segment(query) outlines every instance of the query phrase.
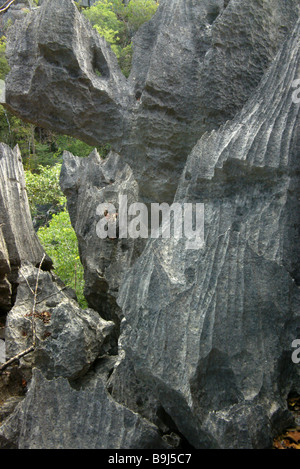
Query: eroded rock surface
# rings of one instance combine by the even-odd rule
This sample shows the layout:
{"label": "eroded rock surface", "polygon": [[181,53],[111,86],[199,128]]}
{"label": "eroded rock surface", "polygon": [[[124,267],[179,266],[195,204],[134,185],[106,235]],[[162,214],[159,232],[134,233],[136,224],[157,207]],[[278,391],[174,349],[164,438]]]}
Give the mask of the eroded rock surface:
{"label": "eroded rock surface", "polygon": [[0,429],[0,435],[4,441],[8,441],[17,445],[19,449],[116,449],[120,448],[129,449],[145,449],[149,448],[166,449],[171,448],[160,436],[155,426],[135,413],[115,402],[108,394],[101,380],[94,381],[90,387],[79,391],[70,387],[68,380],[61,377],[50,381],[46,380],[41,372],[35,368],[31,383],[26,397]]}
{"label": "eroded rock surface", "polygon": [[[71,221],[78,238],[80,254],[84,268],[85,276],[85,288],[84,293],[89,305],[100,313],[103,318],[112,319],[118,324],[121,318],[121,313],[116,303],[117,294],[124,275],[141,253],[145,244],[145,240],[125,238],[121,240],[117,239],[101,238],[97,231],[97,225],[103,216],[106,206],[111,213],[111,206],[118,210],[120,197],[126,197],[128,207],[139,199],[139,186],[134,178],[132,168],[117,154],[111,151],[105,160],[101,159],[96,150],[87,158],[81,158],[74,156],[68,152],[64,152],[64,159],[60,178],[62,190],[67,197]],[[102,211],[98,211],[101,204]]]}
{"label": "eroded rock surface", "polygon": [[[126,360],[130,376],[133,366],[140,383],[148,384],[165,410],[188,440],[194,447],[245,448],[270,446],[278,425],[289,422],[286,399],[291,390],[299,392],[300,386],[299,368],[291,359],[293,337],[300,336],[299,251],[299,155],[300,145],[299,122],[299,105],[293,102],[293,82],[300,74],[299,23],[252,98],[234,120],[201,138],[190,154],[175,197],[176,202],[205,203],[205,248],[198,250],[187,250],[185,240],[150,240],[122,286],[118,302],[124,313],[123,330],[120,340],[125,350],[125,357],[120,370],[121,376],[126,375]],[[127,392],[129,402],[132,394],[128,385]],[[118,394],[120,377],[115,383]],[[122,400],[127,402],[122,389]],[[133,381],[132,390],[137,388]]]}
{"label": "eroded rock surface", "polygon": [[[20,364],[23,369],[39,368],[48,379],[59,376],[65,377],[73,380],[86,372],[97,357],[108,353],[112,346],[108,339],[112,332],[114,324],[103,319],[94,311],[90,309],[82,310],[74,299],[70,295],[68,289],[49,272],[40,272],[29,264],[24,264],[19,271],[17,296],[15,304],[7,316],[5,338],[7,359],[11,358],[30,347],[33,342],[33,336],[34,330],[36,335],[36,346],[34,351],[21,359]],[[33,309],[34,297],[37,281],[38,281],[38,291],[34,314]]]}
{"label": "eroded rock surface", "polygon": [[17,22],[10,31],[7,52],[11,70],[6,81],[6,100],[8,108],[28,120],[50,129],[75,136],[95,146],[102,142],[109,142],[131,167],[144,199],[169,202],[173,199],[179,176],[189,153],[203,132],[216,128],[234,115],[246,101],[259,82],[282,42],[292,28],[298,15],[297,2],[276,0],[249,0],[224,2],[220,0],[195,1],[191,0],[162,1],[156,14],[138,33],[134,41],[134,53],[132,71],[128,80],[122,75],[114,55],[104,39],[99,37],[79,12],[71,0],[45,0],[40,9],[29,14],[21,24]]}
{"label": "eroded rock surface", "polygon": [[[28,262],[37,267],[41,262],[45,253],[33,228],[25,185],[25,179],[21,156],[18,146],[12,149],[5,144],[0,143],[0,312],[4,313],[10,309],[13,303],[15,294],[15,285],[17,278],[19,268],[24,261]],[[44,270],[52,267],[52,260],[46,255],[43,265]]]}
{"label": "eroded rock surface", "polygon": [[[8,51],[11,71],[7,81],[6,106],[26,119],[95,144],[110,141],[114,150],[104,162],[94,151],[86,161],[65,153],[61,184],[67,198],[72,223],[77,233],[86,282],[85,292],[91,306],[120,327],[118,356],[107,356],[95,375],[91,371],[71,389],[65,378],[46,380],[38,370],[35,374],[26,398],[0,430],[0,437],[22,448],[53,447],[161,447],[162,440],[157,438],[157,428],[163,433],[175,432],[196,448],[270,448],[273,436],[291,422],[286,400],[290,392],[300,393],[299,367],[291,361],[291,342],[300,335],[299,258],[299,105],[293,101],[293,82],[300,77],[298,2],[274,0],[202,0],[184,0],[162,1],[156,15],[136,34],[132,73],[128,80],[124,78],[108,45],[94,33],[70,0],[45,0],[41,8],[12,29]],[[196,202],[205,204],[205,246],[200,249],[187,249],[185,239],[156,239],[140,245],[130,240],[125,250],[121,240],[100,240],[96,235],[96,208],[99,203],[115,203],[124,192],[132,201],[163,202]],[[48,412],[51,419],[57,405],[59,409],[57,422],[47,425],[41,416]],[[76,424],[82,421],[83,409],[88,417],[81,427],[92,431],[87,441]],[[112,428],[109,441],[100,422],[103,416],[108,428]],[[127,433],[127,418],[133,423],[134,431]],[[42,422],[39,436],[34,422]],[[64,425],[70,419],[72,430]],[[103,411],[101,400],[108,405]],[[135,431],[141,425],[146,431]],[[75,440],[70,441],[75,427]]]}

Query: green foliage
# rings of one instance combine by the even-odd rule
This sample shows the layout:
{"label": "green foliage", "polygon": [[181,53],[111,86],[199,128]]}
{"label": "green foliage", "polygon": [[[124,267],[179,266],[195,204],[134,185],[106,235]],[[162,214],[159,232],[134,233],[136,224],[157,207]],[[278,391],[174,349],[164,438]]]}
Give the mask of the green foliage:
{"label": "green foliage", "polygon": [[29,169],[35,171],[39,165],[53,165],[61,160],[62,151],[58,152],[56,148],[53,147],[53,142],[50,140],[45,141],[39,140],[36,134],[36,127],[31,124],[23,122],[23,121],[7,111],[3,106],[0,106],[0,140],[13,148],[18,143],[22,155],[22,159],[25,169]]}
{"label": "green foliage", "polygon": [[[27,159],[34,147],[33,136],[33,127],[31,124],[25,123],[15,116],[6,111],[4,107],[0,105],[0,141],[5,143],[12,147],[18,144],[20,148],[21,154]],[[25,161],[23,158],[23,164]]]}
{"label": "green foliage", "polygon": [[129,26],[134,33],[142,26],[142,24],[150,20],[155,13],[158,7],[158,2],[151,0],[131,0],[125,10],[125,15],[124,19],[127,21]]}
{"label": "green foliage", "polygon": [[119,46],[115,45],[115,49],[113,49],[118,59],[119,65],[125,77],[128,78],[130,73],[132,61],[133,47],[132,43],[130,43],[130,44],[124,47]]}
{"label": "green foliage", "polygon": [[[80,261],[76,234],[72,227],[66,207],[66,200],[60,188],[59,179],[63,151],[67,150],[77,156],[84,157],[88,156],[94,148],[81,141],[69,136],[59,135],[25,122],[8,112],[4,107],[0,105],[0,140],[12,147],[19,145],[25,170],[26,187],[32,216],[36,225],[40,225],[37,234],[44,248],[53,261],[55,272],[66,285],[74,289],[81,307],[86,309],[87,303],[83,294],[84,282],[82,265]],[[9,70],[8,63],[5,56],[6,39],[3,35],[0,39],[0,79],[4,80]],[[110,150],[110,145],[106,144],[96,148],[103,159]],[[53,216],[49,222],[49,212]]]}
{"label": "green foliage", "polygon": [[50,205],[52,210],[58,210],[66,205],[66,199],[60,188],[59,181],[59,177],[61,169],[61,164],[57,164],[51,167],[39,165],[38,168],[39,173],[34,173],[29,170],[25,171],[26,188],[30,207],[32,215],[35,216],[38,212],[38,205]]}
{"label": "green foliage", "polygon": [[112,44],[116,44],[119,39],[118,35],[120,30],[123,28],[122,22],[118,18],[116,14],[113,10],[113,3],[109,0],[102,0],[97,2],[92,6],[84,11],[84,15],[88,18],[94,27],[98,32],[101,36],[105,37],[106,41]]}
{"label": "green foliage", "polygon": [[[39,165],[47,166],[51,166],[62,162],[62,154],[66,150],[80,157],[87,157],[95,148],[73,137],[57,134],[24,122],[10,113],[2,106],[0,106],[0,141],[5,143],[12,147],[18,144],[22,155],[23,164],[25,169],[35,172],[39,172]],[[105,158],[110,150],[110,144],[105,144],[97,147],[98,152],[101,157]]]}
{"label": "green foliage", "polygon": [[83,268],[79,256],[77,240],[76,235],[71,225],[69,215],[66,209],[58,214],[53,216],[48,226],[42,227],[38,230],[37,234],[44,248],[53,261],[54,265],[54,271],[65,284],[73,289],[76,293],[79,304],[83,309],[88,306],[83,294],[84,282],[84,277]]}
{"label": "green foliage", "polygon": [[41,166],[52,166],[56,164],[62,160],[61,156],[62,152],[58,151],[52,151],[49,143],[44,143],[36,141],[34,136],[32,136],[32,145],[31,152],[29,151],[28,157],[23,159],[25,167],[30,170],[35,172],[39,172]]}
{"label": "green foliage", "polygon": [[[37,234],[44,248],[53,261],[55,272],[65,284],[75,290],[79,303],[84,308],[88,306],[83,294],[84,281],[83,270],[80,260],[76,235],[72,227],[66,207],[66,200],[59,186],[59,177],[63,151],[67,150],[77,156],[85,157],[89,155],[94,148],[81,141],[69,136],[59,135],[24,122],[7,111],[4,107],[0,106],[0,140],[12,147],[19,145],[25,169],[26,187],[32,215],[34,219],[42,219],[43,226],[39,227]],[[99,0],[90,8],[83,10],[83,14],[89,19],[98,33],[108,41],[117,57],[121,68],[125,76],[129,76],[131,66],[132,50],[132,37],[141,25],[150,19],[157,9],[158,3],[154,0],[131,0],[127,6],[123,4],[122,0]],[[0,39],[0,79],[4,80],[10,69],[5,56],[6,39],[3,35]],[[96,147],[101,157],[105,158],[110,149],[110,144]],[[50,221],[45,216],[45,211],[54,213]],[[37,6],[39,0],[33,0]],[[76,4],[80,8],[80,1]]]}
{"label": "green foliage", "polygon": [[65,284],[73,289],[76,293],[78,301],[82,308],[87,308],[87,303],[83,294],[84,282],[82,265],[80,261],[78,249],[77,238],[70,221],[69,215],[66,208],[66,199],[60,188],[59,181],[59,177],[61,169],[61,164],[57,164],[51,167],[39,165],[37,169],[38,173],[33,173],[29,170],[25,170],[26,187],[32,216],[37,218],[39,217],[43,218],[43,209],[39,208],[46,206],[47,212],[59,212],[53,214],[50,221],[43,226],[40,226],[37,232],[40,241],[48,255],[52,258],[54,265],[54,271]]}
{"label": "green foliage", "polygon": [[[56,149],[59,155],[62,156],[64,150],[68,151],[73,154],[80,157],[86,157],[93,151],[95,147],[87,144],[75,138],[69,136],[63,135],[55,135],[55,139]],[[104,144],[97,147],[97,151],[102,158],[105,158],[109,152],[111,148],[109,144]]]}
{"label": "green foliage", "polygon": [[122,71],[127,78],[130,72],[133,48],[132,47],[132,37],[143,23],[151,19],[158,7],[158,2],[154,0],[132,0],[125,6],[121,0],[99,0],[91,7],[83,10],[83,14],[87,17],[93,26],[98,32],[102,36],[111,44],[111,48],[117,57]]}
{"label": "green foliage", "polygon": [[5,55],[6,45],[6,37],[4,36],[3,35],[0,39],[0,79],[4,80],[10,69]]}

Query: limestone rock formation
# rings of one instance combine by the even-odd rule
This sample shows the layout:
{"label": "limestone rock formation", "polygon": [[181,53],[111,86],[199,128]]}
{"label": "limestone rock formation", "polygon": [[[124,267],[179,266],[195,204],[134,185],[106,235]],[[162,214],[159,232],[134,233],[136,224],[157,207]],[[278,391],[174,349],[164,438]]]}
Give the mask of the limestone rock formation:
{"label": "limestone rock formation", "polygon": [[[2,230],[1,243],[1,274],[13,275],[15,294],[14,298],[9,297],[5,334],[0,336],[0,362],[11,359],[28,350],[32,350],[18,359],[18,365],[11,368],[6,378],[0,373],[0,448],[42,448],[96,448],[168,448],[172,447],[159,431],[157,426],[114,400],[106,389],[106,382],[117,359],[114,355],[117,351],[115,324],[102,318],[98,313],[90,308],[82,310],[75,300],[75,294],[68,288],[51,272],[52,262],[48,257],[43,261],[45,254],[33,227],[25,187],[23,166],[18,148],[12,150],[5,145],[0,144],[0,194]],[[113,174],[108,159],[103,168],[103,176]],[[120,172],[116,171],[116,178],[119,173],[131,175],[130,171],[120,162]],[[7,298],[1,296],[1,305],[6,304]],[[28,384],[28,390],[24,398],[25,388]],[[175,446],[180,441],[175,438]],[[43,405],[40,399],[43,395]]]}
{"label": "limestone rock formation", "polygon": [[298,14],[297,2],[276,0],[243,1],[203,0],[162,1],[155,16],[141,28],[135,39],[132,70],[129,79],[125,79],[109,46],[91,27],[79,13],[72,0],[45,0],[39,10],[28,15],[22,23],[16,22],[10,31],[7,52],[11,70],[6,81],[6,100],[9,110],[38,125],[80,138],[95,146],[102,142],[109,142],[131,167],[144,199],[171,202],[177,187],[178,178],[189,153],[203,132],[216,128],[234,115],[246,101],[259,82],[282,42],[292,27]]}
{"label": "limestone rock formation", "polygon": [[[25,179],[21,156],[18,146],[13,149],[0,142],[0,313],[8,311],[11,307],[13,303],[15,295],[15,285],[18,275],[18,269],[24,261],[29,261],[33,266],[38,266],[41,262],[45,253],[33,228],[25,185]],[[50,269],[52,265],[52,261],[46,256],[43,264],[43,268]]]}
{"label": "limestone rock formation", "polygon": [[122,448],[127,449],[145,449],[149,448],[166,449],[171,448],[160,436],[155,426],[135,413],[115,402],[108,394],[101,379],[93,382],[91,386],[86,389],[76,390],[70,387],[68,380],[61,377],[50,381],[46,380],[40,371],[35,369],[28,393],[25,398],[17,407],[14,412],[2,426],[0,431],[3,439],[15,443],[19,449],[114,449]]}
{"label": "limestone rock formation", "polygon": [[9,7],[5,11],[1,13],[0,20],[0,37],[6,34],[8,27],[17,20],[22,20],[27,14],[29,7],[31,10],[33,2],[32,0],[14,0],[13,3],[9,2],[2,2],[0,7]]}
{"label": "limestone rock formation", "polygon": [[[196,448],[269,448],[274,435],[292,421],[285,402],[290,392],[300,393],[299,365],[292,363],[292,341],[300,335],[299,256],[299,105],[293,99],[294,83],[300,76],[299,44],[300,28],[298,2],[275,0],[162,0],[156,14],[136,35],[132,70],[128,80],[123,76],[109,47],[80,15],[71,0],[44,0],[41,8],[12,29],[8,49],[11,71],[7,80],[6,107],[30,121],[82,139],[91,144],[111,142],[113,150],[104,162],[94,151],[86,161],[66,153],[61,178],[72,222],[78,237],[81,258],[85,269],[86,293],[90,306],[104,317],[115,322],[119,333],[118,350],[93,367],[71,387],[63,376],[48,381],[39,371],[34,372],[27,396],[0,430],[0,437],[22,448],[45,447],[160,447],[165,443],[156,433],[168,434],[172,431]],[[127,194],[129,201],[195,203],[204,203],[205,242],[202,248],[187,249],[185,238],[173,239],[128,240],[125,250],[121,240],[98,239],[96,231],[98,203],[116,203],[120,194]],[[57,407],[62,402],[54,426],[48,426],[41,416]],[[73,443],[64,422],[69,419],[79,436]],[[134,431],[120,437],[115,428],[127,429],[127,417]],[[104,418],[108,428],[112,428],[109,441],[100,420]],[[42,434],[36,435],[34,422],[41,422]],[[90,441],[82,434],[88,428],[92,428]],[[82,425],[82,408],[89,416]],[[57,440],[61,428],[64,436]],[[101,400],[108,405],[103,411]]]}
{"label": "limestone rock formation", "polygon": [[[185,240],[151,240],[123,283],[118,302],[124,313],[123,330],[121,339],[126,354],[120,376],[126,375],[126,360],[128,373],[132,373],[132,363],[141,383],[150,383],[161,404],[191,444],[197,447],[239,448],[268,447],[279,422],[288,424],[286,400],[289,392],[300,390],[300,369],[291,360],[291,343],[300,333],[299,249],[300,209],[299,152],[300,148],[299,105],[293,102],[293,82],[300,74],[300,52],[299,48],[300,26],[299,22],[258,88],[241,112],[217,131],[205,134],[190,153],[177,190],[175,202],[205,203],[205,248],[198,250],[187,250]],[[127,386],[128,399],[133,395]]]}
{"label": "limestone rock formation", "polygon": [[6,361],[5,344],[4,340],[0,339],[0,363],[4,363]]}
{"label": "limestone rock formation", "polygon": [[[36,367],[42,371],[48,379],[59,376],[74,380],[87,371],[98,356],[106,354],[111,347],[108,338],[111,334],[114,324],[103,319],[94,311],[90,309],[82,310],[74,299],[70,298],[69,290],[49,272],[40,272],[30,264],[23,264],[19,271],[18,285],[16,301],[13,307],[7,315],[5,340],[7,360],[30,347],[33,341],[33,330],[36,334],[36,343],[35,350],[21,359],[20,364],[23,369],[30,369]],[[34,314],[33,312],[34,293],[38,279],[38,292]]]}
{"label": "limestone rock formation", "polygon": [[[64,152],[64,159],[60,178],[62,190],[67,197],[70,218],[78,238],[80,255],[84,267],[85,277],[85,288],[84,293],[90,307],[99,312],[104,319],[113,319],[118,325],[122,316],[116,303],[116,299],[123,276],[141,253],[145,244],[145,240],[137,239],[126,239],[120,240],[100,237],[97,233],[97,224],[103,217],[104,209],[112,206],[118,209],[120,196],[126,197],[128,206],[139,199],[139,187],[133,176],[133,172],[130,167],[118,154],[111,152],[105,160],[101,160],[96,150],[87,158],[81,158],[74,156],[68,152]],[[98,212],[101,203],[103,211]]]}

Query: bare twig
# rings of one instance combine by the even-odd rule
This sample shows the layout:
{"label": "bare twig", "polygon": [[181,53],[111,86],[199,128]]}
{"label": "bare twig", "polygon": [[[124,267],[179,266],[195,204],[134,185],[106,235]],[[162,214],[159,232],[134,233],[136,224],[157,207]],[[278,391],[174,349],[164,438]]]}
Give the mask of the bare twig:
{"label": "bare twig", "polygon": [[33,347],[35,347],[36,343],[36,336],[35,317],[35,312],[37,296],[38,285],[41,268],[45,258],[45,253],[44,253],[41,261],[39,267],[37,275],[36,283],[35,288],[33,304],[32,313],[32,333]]}
{"label": "bare twig", "polygon": [[7,10],[15,0],[7,0],[0,8],[0,13],[1,13]]}
{"label": "bare twig", "polygon": [[32,344],[30,347],[16,355],[10,359],[0,366],[0,375],[2,374],[5,369],[13,363],[29,353],[34,350],[34,346]]}
{"label": "bare twig", "polygon": [[25,281],[32,294],[34,295],[34,291],[33,290],[29,284],[28,280],[26,278],[20,269],[20,273]]}
{"label": "bare twig", "polygon": [[32,344],[30,347],[11,358],[3,364],[0,367],[0,375],[2,374],[5,369],[13,363],[34,350],[36,345],[36,338],[35,315],[35,311],[37,300],[37,295],[39,279],[41,268],[45,258],[45,254],[44,254],[41,261],[39,265],[36,282],[35,288],[34,292],[33,290],[30,286],[26,278],[23,276],[30,290],[33,295],[32,320]]}
{"label": "bare twig", "polygon": [[[64,295],[64,290],[65,290],[69,287],[65,286],[60,289],[59,289],[55,292],[50,294],[50,295],[43,297],[40,301],[36,301],[36,304],[38,304],[44,301],[53,296],[57,295],[57,294],[62,292]],[[25,302],[19,302],[18,305],[22,306],[27,303]]]}

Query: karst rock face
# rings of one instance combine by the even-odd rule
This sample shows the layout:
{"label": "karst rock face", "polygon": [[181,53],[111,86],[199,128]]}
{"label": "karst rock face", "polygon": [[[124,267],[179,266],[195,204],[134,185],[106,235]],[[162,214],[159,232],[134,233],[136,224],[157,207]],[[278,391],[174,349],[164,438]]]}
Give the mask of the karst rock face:
{"label": "karst rock face", "polygon": [[[134,178],[132,168],[117,154],[111,151],[106,159],[102,160],[95,149],[87,158],[77,157],[68,152],[64,152],[64,159],[60,177],[61,187],[68,200],[68,208],[71,220],[79,241],[80,256],[83,261],[85,277],[85,287],[84,294],[90,306],[95,309],[106,319],[112,319],[119,325],[121,318],[121,312],[116,302],[119,288],[122,282],[123,276],[141,253],[145,245],[146,239],[124,239],[120,242],[116,239],[100,238],[95,228],[103,215],[105,208],[109,208],[111,203],[117,210],[119,203],[119,193],[126,197],[129,206],[139,199],[139,186]],[[104,204],[99,214],[100,205]]]}
{"label": "karst rock face", "polygon": [[[71,220],[77,234],[86,283],[85,292],[91,306],[106,319],[113,320],[120,330],[118,354],[110,362],[109,373],[99,372],[90,378],[86,393],[87,399],[101,399],[104,383],[115,405],[110,410],[113,419],[116,404],[150,421],[164,433],[174,431],[196,448],[268,448],[275,434],[292,421],[285,402],[290,392],[300,393],[299,365],[292,361],[292,342],[300,335],[299,208],[299,104],[295,98],[295,82],[300,76],[299,38],[300,34],[298,2],[275,0],[163,0],[153,18],[135,36],[132,70],[128,80],[124,77],[110,48],[81,16],[71,0],[45,0],[40,8],[11,30],[8,47],[8,56],[11,70],[6,83],[6,107],[29,121],[82,139],[91,144],[110,142],[113,150],[103,162],[94,151],[85,161],[66,152],[61,177],[62,189],[67,196]],[[128,196],[129,201],[193,203],[204,203],[204,246],[187,250],[186,239],[112,240],[97,238],[98,204],[117,202],[119,194]],[[12,429],[17,419],[22,438],[21,447],[33,446],[33,432],[25,413],[34,410],[38,419],[46,406],[35,389],[63,393],[67,402],[72,402],[74,393],[62,379],[47,382],[36,373],[30,391],[2,432],[7,439],[19,440]],[[127,447],[141,441],[138,433],[130,443],[113,442]],[[53,444],[49,431],[45,444]],[[85,399],[82,389],[77,399]]]}
{"label": "karst rock face", "polygon": [[132,168],[144,199],[171,202],[177,187],[178,178],[187,156],[202,133],[217,127],[240,109],[257,85],[285,37],[291,30],[297,15],[297,3],[292,0],[252,1],[190,0],[162,1],[157,13],[152,20],[141,28],[134,41],[134,55],[131,75],[127,81],[121,72],[114,55],[104,39],[99,37],[79,13],[71,0],[46,0],[38,12],[31,13],[11,30],[7,51],[11,70],[6,82],[6,98],[9,108],[30,121],[78,137],[95,146],[101,142],[109,142]]}
{"label": "karst rock face", "polygon": [[20,151],[17,145],[14,149],[2,143],[0,145],[0,290],[1,294],[0,307],[0,312],[9,311],[13,304],[16,293],[16,286],[18,274],[18,270],[24,261],[29,262],[34,266],[39,266],[44,256],[44,268],[51,268],[52,262],[50,258],[46,256],[33,227],[25,185],[25,178]]}
{"label": "karst rock face", "polygon": [[299,231],[299,105],[292,103],[293,81],[300,74],[299,23],[291,38],[279,54],[255,93],[236,117],[218,130],[202,137],[189,155],[175,198],[176,202],[203,202],[205,206],[205,247],[197,251],[186,249],[185,240],[151,240],[124,283],[119,296],[119,304],[125,315],[121,339],[126,355],[122,368],[123,375],[126,361],[129,369],[133,366],[141,381],[151,383],[161,404],[190,442],[197,447],[239,447],[266,447],[269,436],[284,416],[285,398],[293,386],[299,389],[299,367],[292,362],[290,352],[293,338],[299,335]]}

